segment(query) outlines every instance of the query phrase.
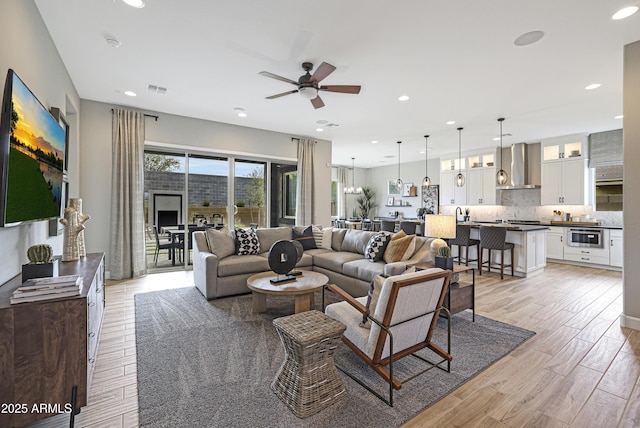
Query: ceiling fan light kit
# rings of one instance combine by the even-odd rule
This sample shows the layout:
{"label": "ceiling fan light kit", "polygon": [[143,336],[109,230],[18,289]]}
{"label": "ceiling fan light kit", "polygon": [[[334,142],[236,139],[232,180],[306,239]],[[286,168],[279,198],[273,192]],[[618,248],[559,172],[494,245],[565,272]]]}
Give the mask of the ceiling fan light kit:
{"label": "ceiling fan light kit", "polygon": [[361,87],[354,85],[335,85],[319,86],[319,82],[335,71],[336,67],[330,64],[323,62],[316,70],[312,76],[310,72],[313,68],[313,64],[309,62],[304,62],[301,67],[306,71],[305,75],[299,77],[297,82],[293,80],[264,71],[260,72],[261,75],[288,83],[298,87],[298,89],[266,97],[266,99],[273,99],[292,94],[297,92],[303,97],[310,100],[315,109],[322,108],[325,104],[319,95],[319,91],[353,94],[359,94]]}
{"label": "ceiling fan light kit", "polygon": [[461,162],[461,131],[464,129],[461,127],[457,128],[457,129],[459,133],[459,154],[458,175],[457,173],[456,178],[455,182],[457,187],[463,187],[465,183],[465,178],[463,174],[461,172],[462,163]]}
{"label": "ceiling fan light kit", "polygon": [[503,156],[502,149],[503,148],[502,143],[503,135],[502,124],[505,118],[499,118],[498,121],[500,125],[500,132],[499,136],[500,140],[500,169],[496,176],[498,186],[499,185],[505,185],[507,182],[508,176],[502,165],[502,160]]}

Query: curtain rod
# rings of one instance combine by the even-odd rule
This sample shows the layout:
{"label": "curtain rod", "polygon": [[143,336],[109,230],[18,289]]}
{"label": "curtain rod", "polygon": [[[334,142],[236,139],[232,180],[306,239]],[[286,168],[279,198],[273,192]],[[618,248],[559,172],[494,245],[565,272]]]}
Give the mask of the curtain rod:
{"label": "curtain rod", "polygon": [[[291,137],[291,141],[297,141],[299,142],[301,138],[297,137]],[[314,141],[315,144],[317,144],[317,141]]]}
{"label": "curtain rod", "polygon": [[[144,114],[142,115],[145,117],[155,118],[153,119],[157,122],[159,118],[160,117],[156,115]],[[112,107],[111,112],[114,113],[114,109]]]}

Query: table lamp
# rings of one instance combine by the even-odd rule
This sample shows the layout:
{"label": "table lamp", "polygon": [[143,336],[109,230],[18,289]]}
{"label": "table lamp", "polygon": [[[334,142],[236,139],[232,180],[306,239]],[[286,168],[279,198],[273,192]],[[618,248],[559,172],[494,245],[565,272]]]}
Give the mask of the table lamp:
{"label": "table lamp", "polygon": [[442,238],[449,239],[456,238],[456,217],[451,215],[433,215],[429,214],[425,216],[425,236],[436,238],[432,242],[430,247],[433,257],[437,256],[439,247],[447,246],[447,244]]}

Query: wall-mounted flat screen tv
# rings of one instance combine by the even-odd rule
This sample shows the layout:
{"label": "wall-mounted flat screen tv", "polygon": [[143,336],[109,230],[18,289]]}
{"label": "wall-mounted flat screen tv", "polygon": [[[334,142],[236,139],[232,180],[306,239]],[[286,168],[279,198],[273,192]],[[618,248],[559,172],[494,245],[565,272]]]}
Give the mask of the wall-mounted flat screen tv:
{"label": "wall-mounted flat screen tv", "polygon": [[9,226],[31,221],[41,220],[59,217],[62,196],[65,144],[65,131],[59,123],[39,101],[13,70],[9,69],[6,78],[0,122],[0,154],[1,158],[0,173],[1,180],[0,219],[1,226]]}

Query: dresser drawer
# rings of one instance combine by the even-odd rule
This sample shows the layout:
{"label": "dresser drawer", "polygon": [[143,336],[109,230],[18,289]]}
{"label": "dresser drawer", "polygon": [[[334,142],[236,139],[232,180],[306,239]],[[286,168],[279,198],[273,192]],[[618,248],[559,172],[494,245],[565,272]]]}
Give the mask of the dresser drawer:
{"label": "dresser drawer", "polygon": [[596,256],[588,254],[577,254],[567,253],[565,249],[564,259],[567,260],[585,263],[596,264],[609,265],[609,256],[602,257],[604,256]]}

